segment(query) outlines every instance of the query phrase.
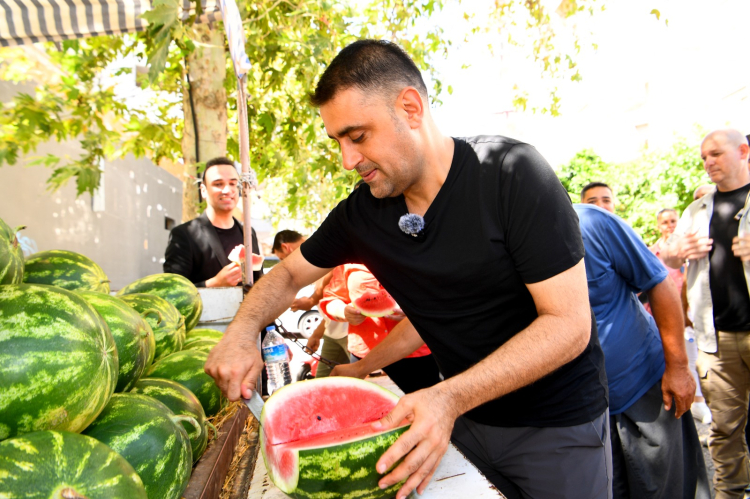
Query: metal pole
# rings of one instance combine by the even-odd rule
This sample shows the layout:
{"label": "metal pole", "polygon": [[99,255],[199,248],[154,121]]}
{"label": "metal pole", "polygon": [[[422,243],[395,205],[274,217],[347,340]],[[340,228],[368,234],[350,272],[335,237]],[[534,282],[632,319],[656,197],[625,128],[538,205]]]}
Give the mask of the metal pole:
{"label": "metal pole", "polygon": [[238,98],[237,102],[238,110],[240,155],[242,187],[242,197],[244,233],[245,259],[244,288],[245,294],[253,285],[252,258],[252,251],[251,198],[251,187],[247,179],[250,171],[249,142],[249,137],[246,90],[247,76],[244,75],[238,78]]}

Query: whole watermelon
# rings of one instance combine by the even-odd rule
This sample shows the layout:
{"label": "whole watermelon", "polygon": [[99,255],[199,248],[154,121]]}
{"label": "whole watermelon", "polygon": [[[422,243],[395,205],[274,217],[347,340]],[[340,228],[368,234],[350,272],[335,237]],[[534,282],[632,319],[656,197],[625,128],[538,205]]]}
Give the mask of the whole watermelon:
{"label": "whole watermelon", "polygon": [[148,324],[135,310],[122,300],[107,294],[89,291],[77,292],[92,305],[107,323],[112,334],[118,351],[119,369],[117,385],[114,392],[129,391],[151,364],[154,357],[156,348],[153,332]]}
{"label": "whole watermelon", "polygon": [[23,279],[25,283],[49,284],[69,290],[81,290],[96,291],[106,293],[110,292],[109,280],[101,267],[89,258],[76,252],[64,250],[50,250],[33,254],[26,259]]}
{"label": "whole watermelon", "polygon": [[39,431],[0,442],[0,497],[9,498],[69,499],[74,498],[99,499],[147,499],[147,494],[141,479],[130,464],[121,456],[94,438],[70,432]]}
{"label": "whole watermelon", "polygon": [[195,328],[187,333],[185,343],[186,346],[189,342],[205,339],[215,339],[217,342],[223,338],[224,334],[223,332],[214,329],[204,328]]}
{"label": "whole watermelon", "polygon": [[184,318],[174,306],[162,298],[155,295],[140,293],[123,295],[118,297],[139,313],[146,321],[153,331],[156,347],[154,361],[181,350],[185,339],[185,331]]}
{"label": "whole watermelon", "polygon": [[17,239],[16,233],[25,227],[19,227],[13,230],[0,218],[0,284],[19,284],[23,282],[24,264],[24,259],[22,251]]}
{"label": "whole watermelon", "polygon": [[97,416],[107,403],[117,384],[118,361],[115,343],[107,325],[93,307],[77,294],[54,286],[34,284],[0,285],[0,440],[29,432],[51,429],[78,432],[86,428]]}
{"label": "whole watermelon", "polygon": [[196,395],[208,417],[215,415],[223,407],[225,400],[212,377],[205,373],[204,368],[208,355],[202,352],[188,350],[172,354],[154,363],[147,374],[149,378],[163,378],[175,381],[183,385]]}
{"label": "whole watermelon", "polygon": [[150,499],[179,499],[188,484],[192,466],[192,453],[189,439],[180,422],[189,419],[185,416],[176,415],[162,403],[155,399],[144,395],[126,393],[128,394],[115,394],[97,419],[83,433],[92,437],[107,445],[126,459],[139,475]]}
{"label": "whole watermelon", "polygon": [[198,423],[199,429],[194,427],[190,422],[183,420],[182,424],[190,439],[192,449],[193,463],[197,462],[207,447],[208,435],[205,413],[199,401],[192,392],[179,383],[167,379],[153,378],[143,378],[136,383],[130,393],[145,395],[156,399],[163,403],[176,415],[183,415],[192,417]]}
{"label": "whole watermelon", "polygon": [[203,308],[202,300],[197,288],[191,281],[181,275],[169,273],[151,275],[137,280],[118,291],[118,296],[127,294],[138,293],[153,294],[165,299],[175,306],[185,318],[186,331],[191,331],[199,321]]}

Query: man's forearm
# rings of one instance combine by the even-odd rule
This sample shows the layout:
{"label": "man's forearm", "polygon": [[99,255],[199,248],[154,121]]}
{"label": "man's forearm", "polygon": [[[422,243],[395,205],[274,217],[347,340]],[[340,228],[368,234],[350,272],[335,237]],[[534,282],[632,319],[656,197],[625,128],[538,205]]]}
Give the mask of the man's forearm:
{"label": "man's forearm", "polygon": [[361,362],[360,367],[368,372],[372,372],[392,364],[397,361],[402,359],[414,352],[425,343],[414,327],[408,319],[402,319],[385,338],[360,361],[357,364]]}
{"label": "man's forearm", "polygon": [[684,340],[684,332],[683,311],[680,297],[671,279],[667,278],[648,291],[652,312],[662,340],[666,366],[684,367],[688,365],[687,355]]}

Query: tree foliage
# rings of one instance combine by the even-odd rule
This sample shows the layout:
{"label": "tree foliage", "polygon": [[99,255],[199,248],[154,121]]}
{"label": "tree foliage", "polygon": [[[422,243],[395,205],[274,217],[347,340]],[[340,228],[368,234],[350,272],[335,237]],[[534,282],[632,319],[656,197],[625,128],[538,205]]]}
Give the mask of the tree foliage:
{"label": "tree foliage", "polygon": [[[340,167],[339,152],[325,134],[317,110],[307,103],[307,96],[327,64],[343,46],[360,37],[387,38],[400,44],[431,77],[433,102],[439,103],[443,83],[432,67],[434,58],[445,55],[451,46],[440,27],[429,21],[443,6],[443,0],[372,0],[355,8],[344,0],[237,1],[245,26],[246,50],[253,67],[248,77],[248,107],[251,165],[269,188],[269,196],[282,201],[273,216],[303,219],[316,226],[322,215],[347,194],[356,179]],[[13,164],[48,140],[78,140],[85,152],[78,158],[43,157],[36,160],[53,168],[48,184],[53,190],[75,178],[78,193],[93,192],[99,184],[101,162],[132,154],[159,163],[163,158],[177,163],[182,161],[183,99],[188,83],[185,77],[185,60],[199,42],[194,24],[201,11],[182,21],[179,0],[154,0],[151,11],[143,16],[150,22],[148,31],[130,35],[90,38],[42,45],[48,61],[58,69],[50,74],[36,74],[34,93],[21,93],[0,108],[0,164]],[[545,73],[554,74],[562,63],[574,69],[573,58],[554,54],[555,33],[550,26],[550,16],[538,1],[508,0],[496,3],[486,22],[500,25],[520,12],[528,16],[535,33],[532,51]],[[238,160],[236,81],[226,49],[229,138],[226,151]],[[19,82],[32,76],[19,68],[30,64],[23,51],[0,51],[0,78]],[[587,9],[593,0],[566,0],[561,3],[564,18]],[[141,88],[124,94],[117,89],[125,79],[137,80]],[[134,68],[149,61],[147,78]],[[514,40],[529,36],[516,33]]]}
{"label": "tree foliage", "polygon": [[605,182],[613,189],[616,200],[616,214],[626,220],[641,236],[647,244],[651,245],[660,237],[656,225],[656,215],[662,208],[673,208],[680,214],[693,200],[693,193],[696,188],[708,183],[702,164],[698,148],[699,140],[697,136],[692,138],[678,138],[669,148],[659,151],[645,151],[637,160],[625,163],[608,163],[591,150],[580,151],[566,164],[561,167],[556,174],[574,202],[580,202],[580,194],[583,187],[590,182],[597,181]]}

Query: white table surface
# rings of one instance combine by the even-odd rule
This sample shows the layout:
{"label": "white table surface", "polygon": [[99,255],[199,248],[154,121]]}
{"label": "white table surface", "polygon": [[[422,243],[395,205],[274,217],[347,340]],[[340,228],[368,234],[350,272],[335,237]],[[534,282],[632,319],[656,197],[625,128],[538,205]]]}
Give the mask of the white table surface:
{"label": "white table surface", "polygon": [[[451,443],[432,480],[422,495],[411,493],[410,498],[439,499],[448,499],[465,498],[478,499],[491,498],[496,499],[505,497],[497,489],[493,487],[471,462],[466,459]],[[249,492],[248,499],[283,499],[288,497],[274,486],[268,477],[263,459],[259,454],[256,464]],[[385,376],[367,379],[400,395],[403,394],[389,378]]]}

